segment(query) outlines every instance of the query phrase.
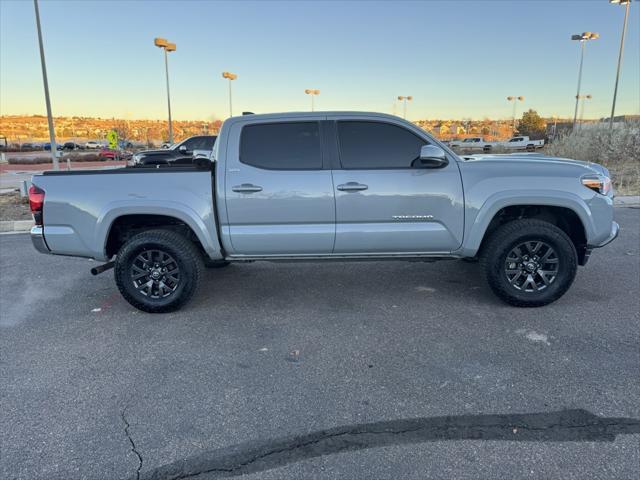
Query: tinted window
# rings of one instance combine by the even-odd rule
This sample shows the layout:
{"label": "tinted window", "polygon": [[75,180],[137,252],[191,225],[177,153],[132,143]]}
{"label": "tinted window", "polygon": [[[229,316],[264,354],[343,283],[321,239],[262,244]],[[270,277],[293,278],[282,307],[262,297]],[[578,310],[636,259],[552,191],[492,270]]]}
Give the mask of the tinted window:
{"label": "tinted window", "polygon": [[185,147],[187,151],[200,150],[212,150],[215,140],[216,136],[197,136],[189,139],[185,141],[180,145]]}
{"label": "tinted window", "polygon": [[296,122],[294,123],[279,123],[250,125],[243,128],[241,137],[240,154],[240,162],[264,169],[287,169],[291,170],[308,169],[322,169],[322,158],[318,122]]}
{"label": "tinted window", "polygon": [[372,169],[379,168],[411,168],[413,162],[419,158],[421,147],[429,143],[404,128],[387,123],[373,122],[344,121],[338,123],[338,131],[342,168]]}

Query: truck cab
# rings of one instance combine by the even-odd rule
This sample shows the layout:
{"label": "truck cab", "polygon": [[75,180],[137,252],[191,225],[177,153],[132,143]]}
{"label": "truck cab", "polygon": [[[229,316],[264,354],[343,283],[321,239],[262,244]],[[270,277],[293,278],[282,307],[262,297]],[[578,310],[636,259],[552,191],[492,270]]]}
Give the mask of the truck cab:
{"label": "truck cab", "polygon": [[304,115],[294,119],[290,114],[282,117],[275,115],[238,117],[226,122],[214,155],[218,163],[216,197],[220,205],[223,246],[230,257],[307,255],[312,256],[366,256],[445,253],[455,250],[462,243],[463,221],[463,194],[459,168],[452,155],[442,150],[443,162],[435,166],[420,161],[421,147],[439,145],[420,129],[395,117],[344,113],[325,115]]}

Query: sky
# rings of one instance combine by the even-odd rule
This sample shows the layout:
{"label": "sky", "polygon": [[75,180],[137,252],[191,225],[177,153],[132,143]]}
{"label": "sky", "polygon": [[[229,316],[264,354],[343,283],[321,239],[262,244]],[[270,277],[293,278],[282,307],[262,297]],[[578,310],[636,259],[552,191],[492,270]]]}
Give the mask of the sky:
{"label": "sky", "polygon": [[[315,110],[363,110],[402,114],[397,95],[413,95],[406,114],[409,119],[455,119],[510,118],[511,110],[507,95],[525,96],[517,110],[532,108],[544,116],[572,117],[576,93],[580,43],[570,40],[571,34],[595,30],[602,37],[586,45],[581,93],[594,96],[585,106],[584,118],[605,117],[610,111],[625,7],[609,4],[607,0],[482,0],[346,2],[334,1],[237,1],[233,2],[158,0],[137,1],[39,0],[53,114],[57,116],[80,116],[164,119],[167,115],[163,52],[152,44],[154,37],[163,37],[177,44],[177,51],[168,54],[173,119],[186,120],[221,120],[229,115],[228,86],[221,73],[228,70],[239,75],[233,83],[234,114],[249,110],[256,113],[310,110],[310,97],[303,92],[306,88],[320,89]],[[33,2],[29,0],[0,0],[0,114],[46,114]],[[640,114],[640,1],[632,2],[616,114]]]}

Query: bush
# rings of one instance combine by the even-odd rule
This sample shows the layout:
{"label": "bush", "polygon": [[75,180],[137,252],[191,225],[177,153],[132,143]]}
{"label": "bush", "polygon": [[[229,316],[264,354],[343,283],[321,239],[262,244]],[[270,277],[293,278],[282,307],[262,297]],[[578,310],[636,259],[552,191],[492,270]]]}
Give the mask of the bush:
{"label": "bush", "polygon": [[640,195],[640,122],[629,122],[628,123],[615,125],[613,131],[610,131],[608,123],[600,124],[582,128],[565,136],[560,137],[547,147],[546,151],[549,155],[593,162],[601,164],[610,170],[615,189],[619,194],[628,195]]}

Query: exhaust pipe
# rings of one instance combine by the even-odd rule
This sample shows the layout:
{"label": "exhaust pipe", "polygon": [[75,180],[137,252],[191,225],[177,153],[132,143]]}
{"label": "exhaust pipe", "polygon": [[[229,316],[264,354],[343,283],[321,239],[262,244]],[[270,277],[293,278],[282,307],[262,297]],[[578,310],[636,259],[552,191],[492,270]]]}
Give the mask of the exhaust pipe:
{"label": "exhaust pipe", "polygon": [[115,261],[111,261],[96,267],[91,268],[90,273],[95,276],[99,274],[114,267],[115,263]]}

